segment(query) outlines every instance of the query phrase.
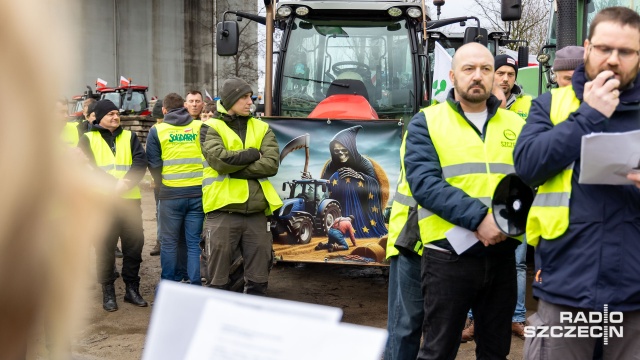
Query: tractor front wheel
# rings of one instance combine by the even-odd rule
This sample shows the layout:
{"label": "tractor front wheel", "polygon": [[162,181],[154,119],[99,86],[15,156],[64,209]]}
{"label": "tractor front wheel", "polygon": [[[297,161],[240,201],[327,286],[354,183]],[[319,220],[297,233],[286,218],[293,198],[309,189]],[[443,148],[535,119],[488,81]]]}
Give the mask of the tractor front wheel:
{"label": "tractor front wheel", "polygon": [[313,221],[307,217],[303,217],[300,222],[300,226],[296,228],[295,235],[298,241],[298,244],[307,244],[311,241],[313,232]]}

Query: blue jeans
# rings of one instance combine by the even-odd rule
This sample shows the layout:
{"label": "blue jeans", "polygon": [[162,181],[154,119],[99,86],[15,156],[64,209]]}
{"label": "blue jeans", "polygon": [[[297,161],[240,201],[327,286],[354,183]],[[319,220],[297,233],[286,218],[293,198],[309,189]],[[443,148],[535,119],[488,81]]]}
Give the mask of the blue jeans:
{"label": "blue jeans", "polygon": [[[180,281],[184,280],[189,279],[187,271],[187,252],[186,241],[184,237],[184,225],[180,232],[180,240],[177,247],[177,254],[178,256],[175,274],[175,281]],[[162,240],[159,213],[159,201],[156,197],[156,214],[157,236],[157,240],[160,245],[162,245]]]}
{"label": "blue jeans", "polygon": [[421,256],[411,253],[406,255],[400,254],[391,258],[390,263],[388,293],[388,321],[387,325],[388,335],[384,356],[384,360],[415,360],[420,347],[421,329],[424,315],[420,276],[421,268]]}
{"label": "blue jeans", "polygon": [[336,243],[339,245],[345,246],[347,250],[349,247],[345,239],[345,236],[338,229],[330,228],[328,232],[328,244],[331,244]]}
{"label": "blue jeans", "polygon": [[523,239],[523,243],[518,246],[515,251],[516,272],[517,278],[517,301],[515,311],[512,318],[512,322],[524,322],[526,318],[525,298],[526,296],[526,273],[527,269],[526,262],[526,258],[527,246],[526,239]]}
{"label": "blue jeans", "polygon": [[187,255],[187,274],[192,285],[201,285],[200,268],[200,255],[201,251],[199,245],[204,218],[201,196],[195,198],[167,199],[163,199],[159,201],[159,211],[160,231],[162,240],[161,249],[161,279],[179,281],[179,245],[182,233],[186,241]]}
{"label": "blue jeans", "polygon": [[432,249],[424,248],[421,277],[424,291],[424,305],[423,342],[417,360],[455,359],[460,345],[460,335],[463,329],[468,309],[472,309],[474,313],[476,350],[476,359],[505,359],[510,352],[511,336],[511,318],[515,309],[517,290],[514,252],[510,251],[506,253],[483,257],[461,256]]}

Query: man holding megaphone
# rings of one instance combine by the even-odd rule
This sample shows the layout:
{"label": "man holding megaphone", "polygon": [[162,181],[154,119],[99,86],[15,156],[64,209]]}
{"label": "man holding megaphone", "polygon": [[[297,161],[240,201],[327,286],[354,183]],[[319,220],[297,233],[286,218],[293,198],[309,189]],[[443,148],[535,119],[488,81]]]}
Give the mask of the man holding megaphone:
{"label": "man holding megaphone", "polygon": [[417,359],[452,359],[456,357],[468,309],[472,309],[475,317],[476,353],[478,358],[506,358],[510,350],[512,317],[516,303],[515,249],[521,242],[519,238],[507,237],[497,226],[489,207],[496,185],[507,174],[514,172],[512,151],[524,120],[514,112],[499,108],[501,101],[491,94],[494,77],[494,58],[487,48],[477,43],[470,43],[459,48],[455,53],[449,75],[454,86],[446,102],[426,108],[414,116],[408,128],[404,144],[405,179],[417,204],[418,224],[421,241],[424,245],[422,260],[422,282],[425,316],[423,330],[423,343]]}
{"label": "man holding megaphone", "polygon": [[[597,338],[604,337],[604,359],[631,359],[640,354],[640,227],[640,180],[636,174],[628,174],[629,185],[588,185],[579,183],[581,144],[583,136],[598,132],[619,133],[640,130],[640,16],[633,10],[623,7],[612,7],[601,10],[590,23],[588,39],[584,43],[584,64],[577,68],[572,78],[572,85],[552,90],[533,101],[529,116],[515,147],[514,158],[517,174],[528,184],[539,188],[528,216],[526,231],[528,243],[536,247],[533,293],[539,300],[537,313],[530,317],[525,346],[525,359],[591,359]],[[589,326],[587,337],[561,333],[543,339],[540,331],[544,328],[566,329],[577,326]],[[587,323],[577,320],[594,313],[604,314],[604,324]],[[624,328],[623,336],[612,336],[607,330],[612,324]],[[622,315],[614,318],[606,325],[609,312]]]}

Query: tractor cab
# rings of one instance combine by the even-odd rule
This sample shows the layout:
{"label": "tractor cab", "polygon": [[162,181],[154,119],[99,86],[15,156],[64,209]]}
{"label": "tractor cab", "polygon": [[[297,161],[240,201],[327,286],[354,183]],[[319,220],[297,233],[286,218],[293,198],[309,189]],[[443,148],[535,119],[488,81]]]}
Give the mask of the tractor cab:
{"label": "tractor cab", "polygon": [[97,90],[100,95],[100,99],[106,99],[111,101],[119,108],[122,115],[138,115],[145,116],[150,115],[149,105],[146,94],[148,87],[139,85],[130,85],[125,87],[109,88],[105,87]]}

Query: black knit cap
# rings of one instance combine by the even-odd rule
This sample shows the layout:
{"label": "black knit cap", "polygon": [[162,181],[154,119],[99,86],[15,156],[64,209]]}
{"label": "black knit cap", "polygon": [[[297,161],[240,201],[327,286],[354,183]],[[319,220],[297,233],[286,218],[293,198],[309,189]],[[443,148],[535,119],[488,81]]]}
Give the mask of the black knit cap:
{"label": "black knit cap", "polygon": [[161,99],[157,99],[155,104],[152,110],[152,117],[155,119],[163,119],[164,117],[164,115],[162,111],[163,104],[163,100]]}
{"label": "black knit cap", "polygon": [[517,78],[518,72],[518,67],[517,63],[515,59],[508,55],[503,54],[501,55],[497,55],[495,58],[494,65],[494,69],[497,70],[501,67],[506,65],[511,67],[515,70],[515,74]]}
{"label": "black knit cap", "polygon": [[105,99],[98,101],[95,106],[94,111],[96,115],[96,118],[93,123],[95,124],[99,124],[99,123],[104,116],[108,113],[114,110],[119,110],[117,106],[111,101],[106,99]]}
{"label": "black knit cap", "polygon": [[237,78],[230,78],[223,83],[220,95],[221,102],[223,107],[228,110],[243,96],[248,93],[251,93],[253,96],[253,91],[250,86],[247,82],[241,79]]}

